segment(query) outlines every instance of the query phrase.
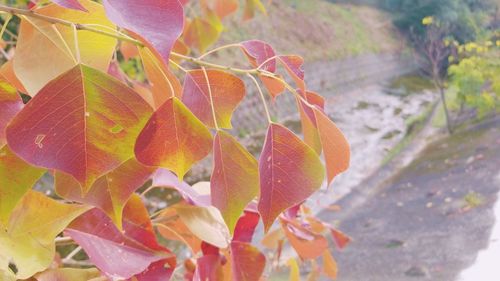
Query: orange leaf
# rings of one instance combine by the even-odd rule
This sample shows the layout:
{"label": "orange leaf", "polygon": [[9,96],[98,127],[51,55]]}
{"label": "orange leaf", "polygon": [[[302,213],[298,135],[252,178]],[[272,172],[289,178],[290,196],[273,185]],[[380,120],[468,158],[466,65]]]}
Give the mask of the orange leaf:
{"label": "orange leaf", "polygon": [[[30,96],[34,96],[50,81],[73,68],[77,63],[77,53],[74,40],[74,32],[71,26],[58,25],[32,17],[22,17],[15,55],[13,61],[14,71],[23,84]],[[93,32],[77,32],[78,48],[81,62],[91,67],[106,72],[112,57],[117,43],[117,39]],[[80,0],[81,4],[90,12],[68,9],[55,5],[50,5],[37,9],[35,13],[80,24],[96,24],[105,26],[104,30],[117,28],[108,20],[101,4],[88,0]]]}
{"label": "orange leaf", "polygon": [[199,17],[196,17],[191,21],[187,27],[183,37],[186,44],[192,48],[196,48],[200,53],[204,53],[206,49],[217,41],[220,35],[220,32],[217,27],[212,24],[208,21]]}
{"label": "orange leaf", "polygon": [[175,97],[167,100],[152,116],[138,137],[135,147],[135,154],[137,159],[142,163],[149,166],[159,166],[170,170],[176,173],[180,181],[193,164],[207,156],[211,149],[212,145],[212,136],[210,132],[192,112],[180,101]]}
{"label": "orange leaf", "polygon": [[71,175],[77,179],[82,186],[83,192],[88,191],[96,179],[117,167],[133,156],[133,144],[152,111],[144,100],[128,87],[106,74],[84,65],[78,65],[45,86],[12,121],[7,128],[7,140],[13,152],[28,162],[41,167],[60,170]]}
{"label": "orange leaf", "polygon": [[345,137],[337,127],[323,112],[316,108],[314,110],[314,114],[316,118],[317,125],[325,157],[327,171],[328,185],[333,181],[334,177],[348,169],[350,160],[350,147]]}
{"label": "orange leaf", "polygon": [[324,250],[328,249],[328,242],[326,238],[319,234],[317,234],[295,223],[286,222],[282,221],[282,227],[290,243],[295,250],[302,259],[313,259],[318,257],[322,254]]}
{"label": "orange leaf", "polygon": [[213,171],[211,179],[211,192],[212,204],[219,209],[231,233],[233,233],[236,223],[242,214],[245,207],[258,195],[259,189],[259,184],[258,163],[252,155],[228,133],[222,131],[218,131],[215,137],[213,153],[214,153],[214,162]]}
{"label": "orange leaf", "polygon": [[201,241],[198,237],[193,234],[186,225],[182,221],[179,217],[175,208],[166,208],[160,215],[157,220],[159,221],[157,225],[159,233],[166,239],[180,241],[188,245],[194,254],[200,251]]}
{"label": "orange leaf", "polygon": [[328,249],[323,252],[323,270],[325,274],[329,277],[333,279],[336,279],[337,277],[337,271],[338,273],[337,265],[335,260],[330,253]]}
{"label": "orange leaf", "polygon": [[208,84],[203,70],[194,70],[187,73],[184,84],[184,91],[182,99],[183,103],[203,122],[208,126],[214,128],[215,126],[211,109],[210,92],[212,96],[217,123],[220,128],[232,129],[231,120],[232,114],[243,99],[246,93],[245,86],[242,80],[236,76],[219,70],[207,70]]}
{"label": "orange leaf", "polygon": [[291,131],[280,125],[273,123],[269,126],[259,164],[261,194],[258,206],[259,211],[263,220],[266,232],[267,232],[278,215],[285,210],[304,201],[320,187],[323,181],[324,175],[324,168],[317,154]]}
{"label": "orange leaf", "polygon": [[233,278],[230,280],[239,281],[254,281],[259,279],[263,273],[265,267],[266,261],[265,257],[257,248],[253,246],[249,243],[241,242],[231,242],[231,258],[232,274]]}
{"label": "orange leaf", "polygon": [[182,87],[177,78],[163,62],[163,61],[158,60],[150,50],[146,48],[141,48],[139,51],[147,77],[151,85],[154,103],[155,104],[154,109],[158,108],[169,98],[175,96],[180,98],[182,94]]}

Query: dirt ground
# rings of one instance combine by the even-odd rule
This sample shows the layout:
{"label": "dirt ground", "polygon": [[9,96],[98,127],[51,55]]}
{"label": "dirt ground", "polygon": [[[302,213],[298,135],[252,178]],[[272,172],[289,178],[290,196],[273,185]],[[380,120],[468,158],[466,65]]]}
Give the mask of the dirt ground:
{"label": "dirt ground", "polygon": [[343,208],[341,212],[324,211],[319,216],[326,221],[339,222],[342,230],[351,235],[354,241],[344,251],[335,253],[340,271],[338,281],[395,281],[426,280],[441,281],[456,280],[459,273],[475,262],[478,252],[489,244],[490,234],[495,218],[492,209],[500,189],[498,178],[500,171],[500,121],[498,117],[448,138],[443,139],[431,145],[415,160],[396,176],[382,184],[371,186],[370,181],[357,187],[358,191],[351,193],[338,203]]}

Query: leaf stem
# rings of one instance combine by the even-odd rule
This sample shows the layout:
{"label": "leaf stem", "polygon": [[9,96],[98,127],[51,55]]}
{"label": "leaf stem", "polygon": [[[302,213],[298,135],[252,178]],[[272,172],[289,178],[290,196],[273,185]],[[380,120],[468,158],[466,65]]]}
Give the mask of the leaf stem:
{"label": "leaf stem", "polygon": [[71,252],[62,260],[63,262],[64,263],[69,261],[73,259],[73,257],[79,253],[82,249],[82,248],[83,247],[79,246],[77,247]]}
{"label": "leaf stem", "polygon": [[247,74],[247,76],[251,78],[257,88],[263,104],[268,122],[271,123],[272,123],[271,115],[270,114],[266,101],[265,97],[261,88],[257,80],[251,74]]}
{"label": "leaf stem", "polygon": [[233,43],[235,44],[229,44],[221,46],[211,50],[200,56],[197,58],[200,60],[211,54],[219,51],[225,49],[235,47],[241,47],[241,44],[237,43]]}
{"label": "leaf stem", "polygon": [[201,68],[204,74],[206,81],[208,89],[208,92],[210,100],[212,114],[214,125],[217,131],[221,129],[219,127],[218,125],[216,116],[215,109],[212,92],[210,83],[207,71],[206,71],[205,67],[203,67]]}
{"label": "leaf stem", "polygon": [[0,32],[0,39],[4,38],[3,37],[4,32],[5,34],[5,30],[6,30],[9,23],[13,16],[11,15],[13,14],[8,14],[6,17],[4,24],[3,24],[1,29]]}
{"label": "leaf stem", "polygon": [[[0,5],[0,12],[6,12],[15,15],[21,15],[36,18],[56,24],[59,24],[71,27],[74,24],[77,30],[84,30],[111,37],[132,43],[138,46],[144,47],[145,45],[139,41],[118,31],[110,32],[96,28],[91,25],[86,24],[74,23],[70,21],[39,14],[32,10],[28,10]],[[268,71],[257,68],[249,69],[244,69],[221,65],[204,61],[198,58],[188,56],[173,52],[171,52],[171,56],[176,58],[183,59],[187,61],[201,66],[219,69],[229,71],[234,73],[243,74],[262,75],[270,77],[283,83],[288,90],[302,100],[307,105],[310,107],[315,107],[306,100],[282,78],[278,75]]]}
{"label": "leaf stem", "polygon": [[78,36],[76,26],[77,25],[73,24],[72,27],[74,39],[75,54],[77,62],[78,63],[82,62],[81,61],[80,48],[79,49]]}

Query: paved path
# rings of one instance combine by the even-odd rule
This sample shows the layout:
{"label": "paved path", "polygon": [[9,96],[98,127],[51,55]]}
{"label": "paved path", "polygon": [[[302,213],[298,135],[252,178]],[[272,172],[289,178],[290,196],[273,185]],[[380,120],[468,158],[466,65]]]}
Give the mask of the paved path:
{"label": "paved path", "polygon": [[[338,203],[343,209],[339,212],[325,211],[320,214],[321,218],[332,222],[339,220],[341,229],[352,236],[354,241],[345,251],[336,254],[340,270],[339,281],[391,281],[422,280],[445,281],[462,280],[466,281],[475,280],[481,281],[490,279],[467,279],[467,270],[461,275],[462,271],[474,264],[479,251],[487,247],[492,248],[498,247],[490,238],[495,219],[493,210],[500,187],[500,117],[470,130],[432,144],[422,155],[389,182],[376,186],[361,186],[357,189],[373,190],[371,192],[359,193],[353,192]],[[496,268],[499,268],[500,257],[496,258]]]}

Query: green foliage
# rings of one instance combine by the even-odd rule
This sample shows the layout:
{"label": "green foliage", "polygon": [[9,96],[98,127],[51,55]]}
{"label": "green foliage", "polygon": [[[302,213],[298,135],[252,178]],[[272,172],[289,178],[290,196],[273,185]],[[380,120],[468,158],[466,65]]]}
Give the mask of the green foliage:
{"label": "green foliage", "polygon": [[[500,103],[500,60],[498,50],[493,50],[483,53],[478,53],[464,58],[457,64],[450,66],[448,71],[450,76],[450,87],[457,90],[457,98],[460,104],[472,107],[478,109],[478,117],[482,117],[492,110],[498,110]],[[474,43],[475,48],[480,50],[484,48]],[[471,44],[467,44],[465,48],[470,48]]]}

